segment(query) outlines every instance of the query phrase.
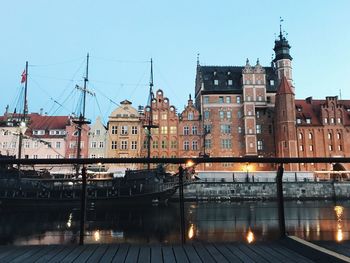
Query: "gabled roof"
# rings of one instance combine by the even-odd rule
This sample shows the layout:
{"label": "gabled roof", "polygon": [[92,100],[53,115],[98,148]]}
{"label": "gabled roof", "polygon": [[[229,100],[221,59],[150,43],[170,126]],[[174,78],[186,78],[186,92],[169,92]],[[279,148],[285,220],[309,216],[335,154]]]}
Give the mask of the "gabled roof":
{"label": "gabled roof", "polygon": [[288,81],[284,75],[283,77],[277,90],[277,91],[276,95],[287,94],[293,94],[294,96],[294,92],[293,92],[291,87]]}
{"label": "gabled roof", "polygon": [[30,119],[29,124],[28,126],[33,130],[65,130],[66,126],[71,124],[70,123],[69,121],[70,117],[68,116],[49,116],[32,113],[34,114],[29,114]]}

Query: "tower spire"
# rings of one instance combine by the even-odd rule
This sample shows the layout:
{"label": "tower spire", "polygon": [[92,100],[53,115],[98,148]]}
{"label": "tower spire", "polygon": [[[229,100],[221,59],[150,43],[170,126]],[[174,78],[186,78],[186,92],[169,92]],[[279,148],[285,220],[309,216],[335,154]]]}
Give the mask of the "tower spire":
{"label": "tower spire", "polygon": [[281,18],[283,17],[280,17],[279,28],[280,26],[280,34],[279,35],[281,41],[283,37],[282,30],[282,22],[285,21]]}

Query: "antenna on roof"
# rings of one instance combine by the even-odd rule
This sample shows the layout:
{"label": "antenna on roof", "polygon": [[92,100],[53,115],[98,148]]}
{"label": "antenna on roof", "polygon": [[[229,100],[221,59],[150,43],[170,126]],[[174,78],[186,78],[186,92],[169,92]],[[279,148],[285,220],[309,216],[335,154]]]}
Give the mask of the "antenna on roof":
{"label": "antenna on roof", "polygon": [[282,40],[282,35],[283,37],[282,32],[282,22],[285,21],[281,18],[283,17],[280,17],[280,25],[279,23],[280,29],[280,33],[279,38],[280,36],[280,40]]}
{"label": "antenna on roof", "polygon": [[342,97],[341,88],[340,90],[339,88],[339,98],[341,101]]}

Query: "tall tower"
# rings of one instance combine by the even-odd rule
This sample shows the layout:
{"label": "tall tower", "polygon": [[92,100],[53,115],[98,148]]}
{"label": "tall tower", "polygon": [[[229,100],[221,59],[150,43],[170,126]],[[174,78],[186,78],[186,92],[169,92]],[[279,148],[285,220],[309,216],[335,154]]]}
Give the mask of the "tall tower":
{"label": "tall tower", "polygon": [[[294,93],[286,77],[284,75],[277,90],[276,96],[275,107],[275,131],[276,153],[276,157],[286,158],[293,157],[298,157],[297,146],[297,140],[295,120],[295,100]],[[290,164],[285,166],[286,170],[290,170],[294,171],[298,169],[297,164]]]}
{"label": "tall tower", "polygon": [[273,61],[278,79],[278,83],[283,77],[283,75],[287,79],[294,93],[293,79],[292,72],[292,66],[291,64],[292,58],[290,54],[290,50],[291,46],[289,45],[288,41],[284,35],[283,36],[281,25],[280,26],[280,33],[278,39],[275,40],[275,45],[273,50],[275,51],[275,57]]}

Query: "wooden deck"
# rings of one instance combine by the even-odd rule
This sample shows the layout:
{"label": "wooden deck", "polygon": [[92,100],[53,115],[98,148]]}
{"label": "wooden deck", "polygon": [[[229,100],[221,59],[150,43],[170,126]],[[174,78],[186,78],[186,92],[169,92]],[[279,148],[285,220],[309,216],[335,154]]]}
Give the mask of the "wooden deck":
{"label": "wooden deck", "polygon": [[65,245],[13,246],[0,246],[0,262],[25,262],[27,263],[34,262],[119,262],[141,263],[148,262],[180,263],[193,262],[218,262],[222,263],[229,262],[292,262],[298,263],[319,262],[347,262],[331,257],[325,257],[322,252],[318,253],[309,249],[305,246],[301,245],[302,251],[294,250],[296,240],[283,239],[285,240],[270,242],[259,242],[252,244],[240,243],[236,242],[232,243],[195,243],[183,245],[131,245],[127,244],[97,245],[87,245],[81,246]]}

